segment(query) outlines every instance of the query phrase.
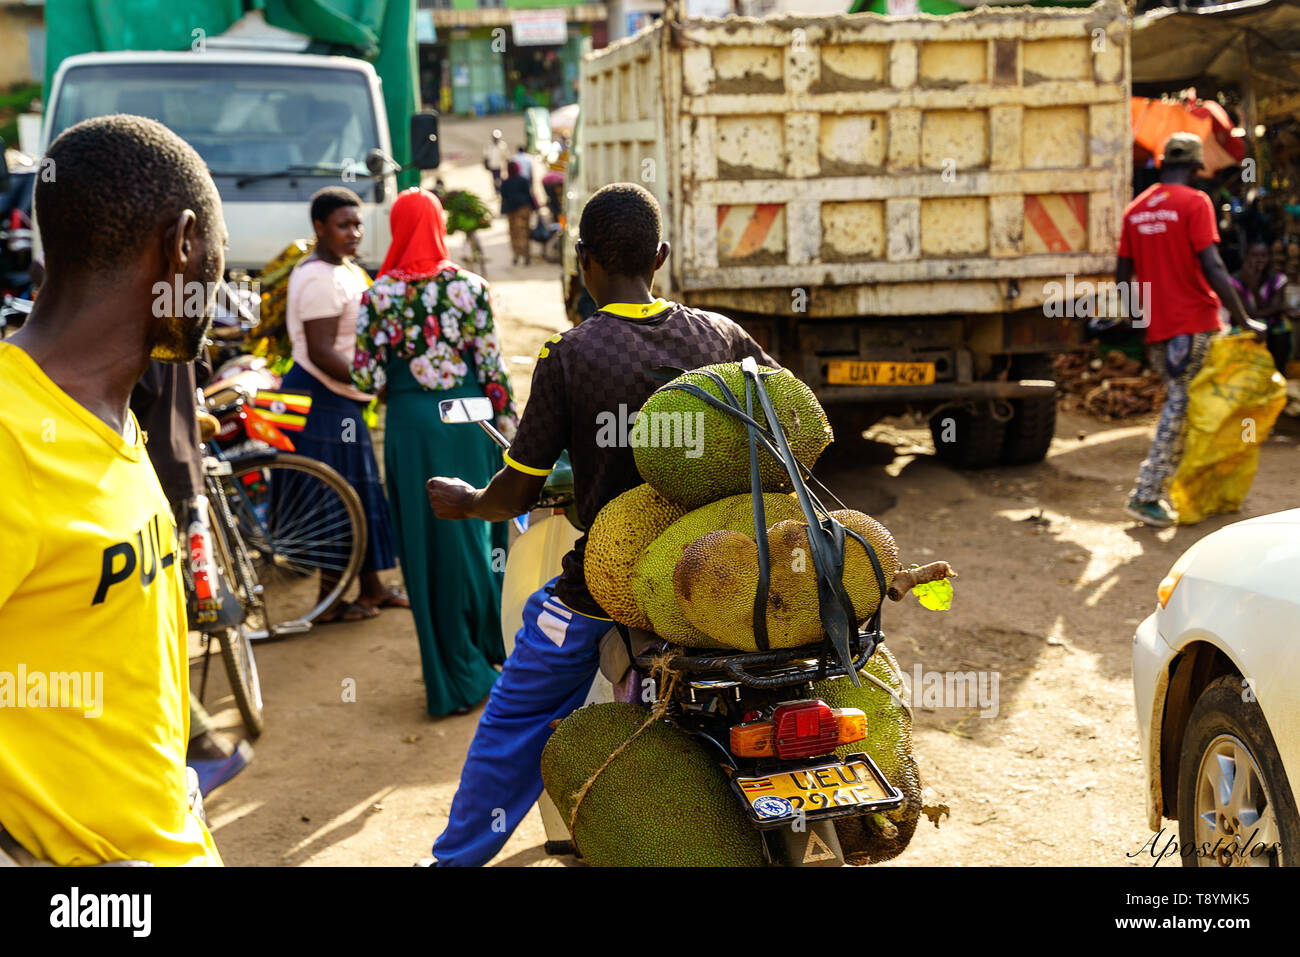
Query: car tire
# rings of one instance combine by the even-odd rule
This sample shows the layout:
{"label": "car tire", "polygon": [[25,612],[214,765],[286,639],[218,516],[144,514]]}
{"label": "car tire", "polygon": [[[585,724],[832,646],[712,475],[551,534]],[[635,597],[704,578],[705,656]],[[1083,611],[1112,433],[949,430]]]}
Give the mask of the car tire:
{"label": "car tire", "polygon": [[987,468],[999,464],[1006,433],[1006,424],[995,419],[985,410],[955,408],[941,411],[930,418],[929,423],[937,458],[956,468],[970,470]]}
{"label": "car tire", "polygon": [[[1277,748],[1260,707],[1249,692],[1249,686],[1237,675],[1224,675],[1209,684],[1194,705],[1182,743],[1178,776],[1179,842],[1183,866],[1213,866],[1217,863],[1287,866],[1300,865],[1300,815]],[[1251,820],[1237,820],[1231,832],[1197,830],[1200,812],[1211,813],[1207,800],[1198,808],[1198,790],[1204,766],[1207,777],[1203,787],[1212,788],[1208,775],[1237,782],[1243,773],[1251,775],[1246,782],[1247,792],[1254,777],[1264,794],[1246,795],[1223,810],[1229,814],[1240,811],[1242,801],[1251,811],[1271,812],[1276,828],[1277,853],[1272,850],[1273,840],[1252,836],[1256,826]],[[1240,833],[1246,844],[1244,852],[1212,856],[1196,845],[1208,844],[1211,852],[1224,834]]]}

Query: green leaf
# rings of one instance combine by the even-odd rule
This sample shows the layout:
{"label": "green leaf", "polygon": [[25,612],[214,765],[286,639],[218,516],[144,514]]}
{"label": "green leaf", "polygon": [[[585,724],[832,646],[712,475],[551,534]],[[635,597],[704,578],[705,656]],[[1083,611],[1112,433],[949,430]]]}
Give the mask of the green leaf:
{"label": "green leaf", "polygon": [[913,591],[923,608],[934,611],[944,611],[951,608],[953,593],[953,588],[949,579],[945,578],[938,581],[915,585]]}

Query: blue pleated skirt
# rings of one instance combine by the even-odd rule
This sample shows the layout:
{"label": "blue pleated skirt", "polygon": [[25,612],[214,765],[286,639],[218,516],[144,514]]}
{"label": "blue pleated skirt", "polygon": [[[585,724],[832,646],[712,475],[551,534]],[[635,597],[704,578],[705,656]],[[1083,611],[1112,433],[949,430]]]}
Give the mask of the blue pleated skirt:
{"label": "blue pleated skirt", "polygon": [[333,392],[300,366],[294,366],[284,377],[280,388],[285,392],[312,395],[312,405],[303,431],[289,434],[297,452],[327,464],[340,473],[353,487],[360,498],[368,526],[368,545],[361,571],[366,572],[395,568],[396,560],[390,516],[369,432],[364,420],[363,404]]}

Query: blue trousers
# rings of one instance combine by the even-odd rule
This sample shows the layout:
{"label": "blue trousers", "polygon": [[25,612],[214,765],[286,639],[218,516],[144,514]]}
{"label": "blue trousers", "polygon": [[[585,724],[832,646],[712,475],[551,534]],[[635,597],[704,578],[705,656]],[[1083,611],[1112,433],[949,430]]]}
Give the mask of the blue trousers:
{"label": "blue trousers", "polygon": [[599,666],[599,640],[613,626],[610,620],[592,618],[565,607],[549,591],[555,579],[528,599],[514,649],[493,688],[472,742],[450,812],[448,825],[431,849],[438,866],[481,866],[494,857],[542,793],[540,755],[552,732],[549,722],[564,718],[583,704]]}

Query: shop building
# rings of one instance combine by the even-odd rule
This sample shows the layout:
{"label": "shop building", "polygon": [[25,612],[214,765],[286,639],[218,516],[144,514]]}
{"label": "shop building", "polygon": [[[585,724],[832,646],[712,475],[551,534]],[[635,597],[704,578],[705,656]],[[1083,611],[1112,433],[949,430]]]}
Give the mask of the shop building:
{"label": "shop building", "polygon": [[422,0],[417,15],[420,87],[424,103],[445,113],[480,115],[520,111],[529,106],[555,107],[576,102],[579,63],[584,49],[597,49],[606,45],[608,9],[604,3],[542,0],[496,0],[503,5],[486,6],[494,0]]}

